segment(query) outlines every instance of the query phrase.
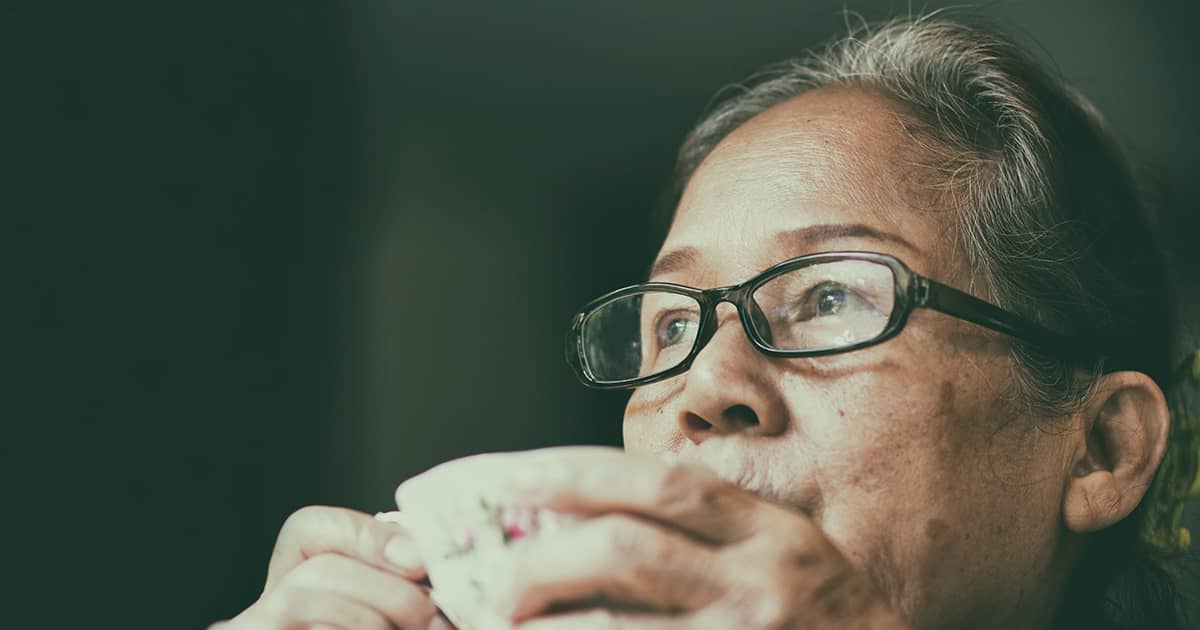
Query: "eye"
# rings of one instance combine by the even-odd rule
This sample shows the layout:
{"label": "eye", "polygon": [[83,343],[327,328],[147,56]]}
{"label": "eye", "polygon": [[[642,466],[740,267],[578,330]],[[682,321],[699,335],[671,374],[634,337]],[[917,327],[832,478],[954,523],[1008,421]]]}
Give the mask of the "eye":
{"label": "eye", "polygon": [[796,320],[809,320],[817,318],[837,316],[844,313],[870,311],[875,310],[871,302],[855,291],[838,282],[830,281],[825,281],[812,288],[804,295],[795,311]]}
{"label": "eye", "polygon": [[824,283],[815,294],[815,311],[814,316],[819,317],[839,314],[845,306],[849,298],[846,289],[840,285],[832,283]]}
{"label": "eye", "polygon": [[684,311],[673,311],[660,316],[656,325],[656,336],[660,347],[667,347],[682,343],[693,337],[692,333],[696,324],[695,314]]}

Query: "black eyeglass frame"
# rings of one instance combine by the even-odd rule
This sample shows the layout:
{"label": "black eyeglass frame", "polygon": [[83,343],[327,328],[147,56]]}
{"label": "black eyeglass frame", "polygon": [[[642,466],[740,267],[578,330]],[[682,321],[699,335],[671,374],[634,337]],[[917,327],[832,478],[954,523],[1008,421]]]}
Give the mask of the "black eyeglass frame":
{"label": "black eyeglass frame", "polygon": [[[606,390],[634,388],[667,379],[688,370],[696,357],[716,332],[716,307],[724,301],[735,305],[743,330],[755,348],[767,356],[782,358],[805,358],[844,353],[883,343],[899,334],[915,308],[929,308],[1030,343],[1039,351],[1079,365],[1087,365],[1098,359],[1082,340],[1055,332],[1022,316],[949,286],[915,273],[896,257],[876,252],[852,251],[835,251],[811,254],[787,260],[772,266],[740,284],[710,289],[698,289],[673,283],[657,282],[640,283],[610,292],[586,304],[571,320],[567,338],[567,360],[581,381],[589,387]],[[807,350],[785,350],[772,347],[758,332],[752,320],[753,294],[762,285],[780,275],[804,267],[840,261],[866,261],[890,267],[894,279],[895,301],[888,322],[877,336],[842,347]],[[589,316],[603,306],[618,299],[648,291],[655,291],[684,295],[697,301],[701,307],[698,336],[689,354],[677,366],[651,375],[617,381],[603,381],[595,378],[587,364],[583,342],[583,328]]]}

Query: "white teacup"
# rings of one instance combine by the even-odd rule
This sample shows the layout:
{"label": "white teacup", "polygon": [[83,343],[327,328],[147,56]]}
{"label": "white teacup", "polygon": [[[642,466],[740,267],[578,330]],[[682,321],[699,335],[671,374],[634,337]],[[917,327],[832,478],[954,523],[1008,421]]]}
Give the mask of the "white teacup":
{"label": "white teacup", "polygon": [[409,530],[427,567],[432,588],[430,596],[439,609],[461,630],[508,630],[512,625],[488,606],[490,588],[512,574],[514,547],[571,522],[574,518],[534,506],[515,505],[510,488],[514,472],[530,464],[517,453],[494,453],[468,457],[441,464],[401,484],[395,493],[398,511],[380,514],[376,518],[397,522]]}

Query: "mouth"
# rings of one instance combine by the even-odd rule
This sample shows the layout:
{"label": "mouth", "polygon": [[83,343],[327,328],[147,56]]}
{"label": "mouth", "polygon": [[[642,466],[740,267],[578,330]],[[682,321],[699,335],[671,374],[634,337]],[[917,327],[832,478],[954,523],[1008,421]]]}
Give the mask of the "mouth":
{"label": "mouth", "polygon": [[788,488],[783,488],[769,475],[763,474],[756,466],[744,463],[741,467],[728,470],[717,471],[717,476],[724,481],[728,482],[771,502],[788,506],[793,506],[793,497],[789,496]]}
{"label": "mouth", "polygon": [[702,452],[706,449],[690,449],[669,458],[677,462],[700,466],[710,471],[721,480],[736,486],[774,504],[800,512],[814,518],[818,511],[818,493],[803,480],[772,469],[768,458],[750,456],[742,449],[725,447]]}

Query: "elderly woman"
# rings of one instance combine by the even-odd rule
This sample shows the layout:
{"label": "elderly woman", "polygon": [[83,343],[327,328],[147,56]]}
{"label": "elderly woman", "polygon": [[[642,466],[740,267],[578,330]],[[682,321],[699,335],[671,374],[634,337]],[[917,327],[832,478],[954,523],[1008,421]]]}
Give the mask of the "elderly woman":
{"label": "elderly woman", "polygon": [[[527,628],[925,628],[1180,627],[1171,586],[1156,561],[1188,544],[1177,515],[1196,472],[1196,421],[1181,409],[1173,424],[1166,395],[1190,376],[1175,367],[1166,268],[1125,163],[1093,107],[997,34],[939,19],[900,20],[852,33],[824,50],[775,68],[717,107],[687,138],[680,155],[676,204],[648,282],[600,297],[576,317],[568,353],[581,378],[592,387],[633,389],[624,418],[625,450],[551,450],[531,454],[546,473],[523,490],[537,501],[599,516],[552,539],[531,542],[498,605]],[[424,569],[404,529],[348,510],[308,507],[289,520],[279,537],[262,598],[223,628],[289,627],[320,622],[339,627],[444,627],[419,584]]]}

